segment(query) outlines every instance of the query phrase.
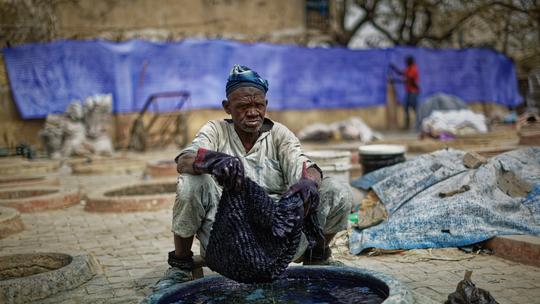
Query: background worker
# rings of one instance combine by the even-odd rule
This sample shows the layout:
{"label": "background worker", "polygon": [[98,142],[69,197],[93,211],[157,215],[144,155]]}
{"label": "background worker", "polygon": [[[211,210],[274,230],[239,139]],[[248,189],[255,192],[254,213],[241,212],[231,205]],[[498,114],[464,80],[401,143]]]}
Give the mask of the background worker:
{"label": "background worker", "polygon": [[410,124],[410,120],[409,107],[413,108],[416,115],[416,109],[419,90],[419,85],[418,87],[419,79],[419,74],[418,69],[416,65],[412,56],[408,56],[406,59],[407,68],[402,72],[396,67],[392,64],[390,65],[394,71],[400,75],[406,76],[404,80],[406,88],[407,93],[405,102],[404,107],[406,118],[404,129],[408,129]]}

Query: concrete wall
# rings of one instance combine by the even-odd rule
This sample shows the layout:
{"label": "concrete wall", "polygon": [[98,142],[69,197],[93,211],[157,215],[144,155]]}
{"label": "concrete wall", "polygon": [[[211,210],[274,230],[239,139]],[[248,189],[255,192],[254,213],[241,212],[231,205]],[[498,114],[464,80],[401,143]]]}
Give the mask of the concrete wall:
{"label": "concrete wall", "polygon": [[81,0],[58,2],[57,7],[60,31],[63,37],[74,38],[102,37],[114,40],[122,40],[129,39],[135,36],[155,36],[147,38],[163,40],[179,40],[186,37],[201,36],[208,37],[217,36],[234,37],[248,40],[265,38],[282,35],[287,33],[297,35],[304,31],[304,2],[300,0],[115,0]]}

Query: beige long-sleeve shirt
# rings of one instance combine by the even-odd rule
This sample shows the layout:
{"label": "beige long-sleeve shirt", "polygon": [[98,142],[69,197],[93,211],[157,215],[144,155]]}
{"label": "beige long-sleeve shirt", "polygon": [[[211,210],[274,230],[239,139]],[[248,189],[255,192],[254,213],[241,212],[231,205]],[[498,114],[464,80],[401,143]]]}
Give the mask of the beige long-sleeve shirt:
{"label": "beige long-sleeve shirt", "polygon": [[306,157],[298,139],[291,131],[282,124],[265,119],[258,138],[250,151],[246,151],[234,127],[232,120],[220,121],[216,120],[210,121],[198,132],[195,138],[175,159],[187,152],[197,153],[198,149],[202,148],[228,154],[240,158],[244,166],[245,175],[262,187],[269,196],[278,201],[283,193],[292,185],[300,180],[302,171],[302,165],[305,161],[307,168],[314,166],[322,174],[320,168]]}

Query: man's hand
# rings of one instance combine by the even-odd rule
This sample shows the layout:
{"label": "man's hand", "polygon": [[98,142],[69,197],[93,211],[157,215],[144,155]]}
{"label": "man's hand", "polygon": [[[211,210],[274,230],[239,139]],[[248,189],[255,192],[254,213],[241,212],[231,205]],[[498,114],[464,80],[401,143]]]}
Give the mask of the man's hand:
{"label": "man's hand", "polygon": [[214,175],[219,185],[221,185],[226,190],[230,190],[235,189],[237,192],[241,190],[244,179],[244,168],[240,159],[227,154],[200,148],[199,149],[193,164],[193,171],[198,174],[203,173],[208,173]]}
{"label": "man's hand", "polygon": [[300,196],[304,202],[304,217],[306,217],[313,205],[315,211],[319,202],[319,193],[318,189],[319,183],[317,179],[313,176],[308,174],[306,170],[306,165],[304,162],[302,173],[302,177],[299,182],[291,186],[285,194],[283,194],[282,198],[288,198],[300,193]]}

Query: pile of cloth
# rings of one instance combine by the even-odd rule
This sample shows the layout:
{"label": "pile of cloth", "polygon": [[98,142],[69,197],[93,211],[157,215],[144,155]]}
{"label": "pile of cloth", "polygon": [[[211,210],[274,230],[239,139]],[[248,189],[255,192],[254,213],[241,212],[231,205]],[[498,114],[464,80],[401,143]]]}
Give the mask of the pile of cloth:
{"label": "pile of cloth", "polygon": [[297,137],[302,141],[325,141],[330,139],[341,140],[358,140],[366,143],[377,140],[383,140],[383,135],[379,132],[375,131],[368,126],[363,120],[357,117],[351,117],[351,118],[333,123],[328,125],[321,123],[315,123],[304,128],[298,132]]}
{"label": "pile of cloth", "polygon": [[486,133],[488,130],[486,123],[486,118],[483,114],[474,112],[470,110],[465,102],[456,96],[443,93],[436,93],[426,98],[417,108],[415,122],[415,131],[420,131],[425,133],[432,137],[439,138],[443,140],[448,139],[453,139],[456,135],[460,135],[482,133]]}
{"label": "pile of cloth", "polygon": [[112,141],[109,135],[111,115],[112,113],[112,94],[98,94],[85,98],[84,105],[78,100],[73,100],[68,106],[65,112],[61,114],[49,113],[46,118],[44,128],[38,134],[49,158],[55,159],[63,157],[68,157],[76,155],[82,156],[97,155],[104,155],[108,156],[112,155],[113,151]]}
{"label": "pile of cloth", "polygon": [[469,134],[486,133],[488,132],[488,128],[486,124],[486,118],[483,114],[474,112],[467,109],[462,109],[458,110],[451,110],[433,111],[421,121],[420,130],[434,137],[441,137],[442,134],[453,135],[452,136]]}

